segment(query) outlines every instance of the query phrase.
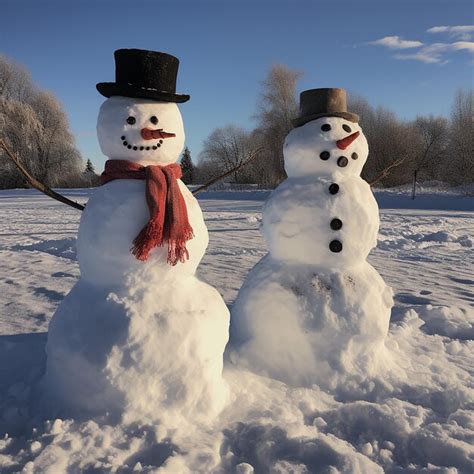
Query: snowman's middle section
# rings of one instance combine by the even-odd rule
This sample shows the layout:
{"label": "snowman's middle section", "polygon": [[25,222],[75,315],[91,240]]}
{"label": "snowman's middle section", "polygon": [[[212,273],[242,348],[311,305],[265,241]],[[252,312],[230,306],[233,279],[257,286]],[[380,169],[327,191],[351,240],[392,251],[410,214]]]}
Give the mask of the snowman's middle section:
{"label": "snowman's middle section", "polygon": [[368,184],[359,177],[345,177],[340,173],[327,178],[296,178],[287,180],[275,190],[264,209],[263,234],[267,242],[270,253],[276,259],[314,265],[323,268],[343,269],[353,266],[366,259],[370,251],[376,244],[379,225],[378,207]]}

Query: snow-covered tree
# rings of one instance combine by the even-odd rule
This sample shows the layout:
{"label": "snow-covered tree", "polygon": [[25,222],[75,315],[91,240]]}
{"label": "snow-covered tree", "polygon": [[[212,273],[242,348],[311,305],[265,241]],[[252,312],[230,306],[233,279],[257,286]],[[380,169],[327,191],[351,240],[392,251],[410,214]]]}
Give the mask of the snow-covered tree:
{"label": "snow-covered tree", "polygon": [[[35,88],[28,73],[20,66],[0,55],[0,136],[20,157],[27,170],[40,181],[49,186],[67,186],[73,183],[77,183],[81,175],[82,161],[69,128],[67,117],[61,105],[52,93],[39,90]],[[25,186],[25,181],[6,156],[0,154],[0,187],[12,187]]]}

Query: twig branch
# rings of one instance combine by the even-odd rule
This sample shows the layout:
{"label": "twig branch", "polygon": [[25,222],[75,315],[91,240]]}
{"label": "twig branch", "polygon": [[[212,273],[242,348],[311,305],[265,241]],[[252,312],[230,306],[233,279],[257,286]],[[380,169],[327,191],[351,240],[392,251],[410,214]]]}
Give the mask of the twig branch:
{"label": "twig branch", "polygon": [[250,153],[247,159],[232,169],[214,178],[205,184],[192,191],[193,194],[196,194],[206,189],[216,182],[234,173],[251,162],[260,154],[264,147],[259,147]]}
{"label": "twig branch", "polygon": [[18,156],[12,152],[6,144],[3,139],[0,139],[0,148],[2,148],[18,169],[26,179],[30,186],[38,190],[44,194],[52,198],[70,206],[78,210],[84,210],[85,206],[78,203],[69,199],[62,195],[54,191],[47,186],[35,179],[26,169],[22,164]]}
{"label": "twig branch", "polygon": [[381,173],[373,180],[369,182],[369,185],[372,186],[385,177],[388,176],[391,169],[398,166],[404,162],[406,158],[407,157],[403,157],[390,164],[390,165],[383,169]]}

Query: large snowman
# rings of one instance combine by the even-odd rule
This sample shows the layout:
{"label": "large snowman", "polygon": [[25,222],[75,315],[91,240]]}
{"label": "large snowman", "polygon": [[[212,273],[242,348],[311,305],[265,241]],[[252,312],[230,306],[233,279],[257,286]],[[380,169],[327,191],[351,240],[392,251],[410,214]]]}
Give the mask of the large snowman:
{"label": "large snowman", "polygon": [[107,414],[116,419],[153,421],[172,429],[185,426],[187,421],[207,422],[222,408],[227,396],[227,386],[222,378],[223,352],[228,339],[229,313],[218,291],[194,276],[208,244],[208,234],[199,204],[180,179],[181,171],[177,161],[184,144],[185,137],[182,118],[177,103],[187,101],[189,96],[175,93],[178,59],[168,54],[133,49],[115,51],[116,82],[97,84],[98,91],[108,98],[101,107],[96,127],[102,152],[109,157],[102,177],[105,184],[95,191],[82,214],[77,242],[77,252],[81,275],[80,279],[58,308],[49,326],[47,349],[47,370],[43,381],[44,401],[54,413],[80,416]]}
{"label": "large snowman", "polygon": [[341,89],[313,89],[302,92],[300,99],[300,114],[284,143],[285,167],[288,177],[272,194],[263,209],[263,234],[270,252],[250,271],[232,310],[229,358],[236,364],[296,386],[309,386],[314,383],[331,389],[351,378],[362,380],[382,369],[387,357],[384,344],[393,303],[391,290],[365,258],[376,244],[379,225],[378,207],[368,184],[359,177],[368,156],[368,144],[355,115],[346,111],[346,92]]}

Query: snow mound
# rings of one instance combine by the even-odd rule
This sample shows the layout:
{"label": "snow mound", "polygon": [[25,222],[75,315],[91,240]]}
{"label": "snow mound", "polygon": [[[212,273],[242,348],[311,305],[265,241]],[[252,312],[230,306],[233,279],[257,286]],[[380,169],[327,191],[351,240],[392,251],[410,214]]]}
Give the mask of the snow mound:
{"label": "snow mound", "polygon": [[421,318],[425,323],[422,329],[429,334],[438,334],[453,338],[465,340],[474,340],[474,309],[470,308],[452,307],[436,307],[431,305],[427,305],[419,310]]}
{"label": "snow mound", "polygon": [[67,238],[63,239],[49,240],[38,242],[33,244],[25,245],[18,245],[11,248],[14,250],[20,250],[37,251],[47,253],[59,257],[66,258],[72,260],[76,260],[76,238]]}

